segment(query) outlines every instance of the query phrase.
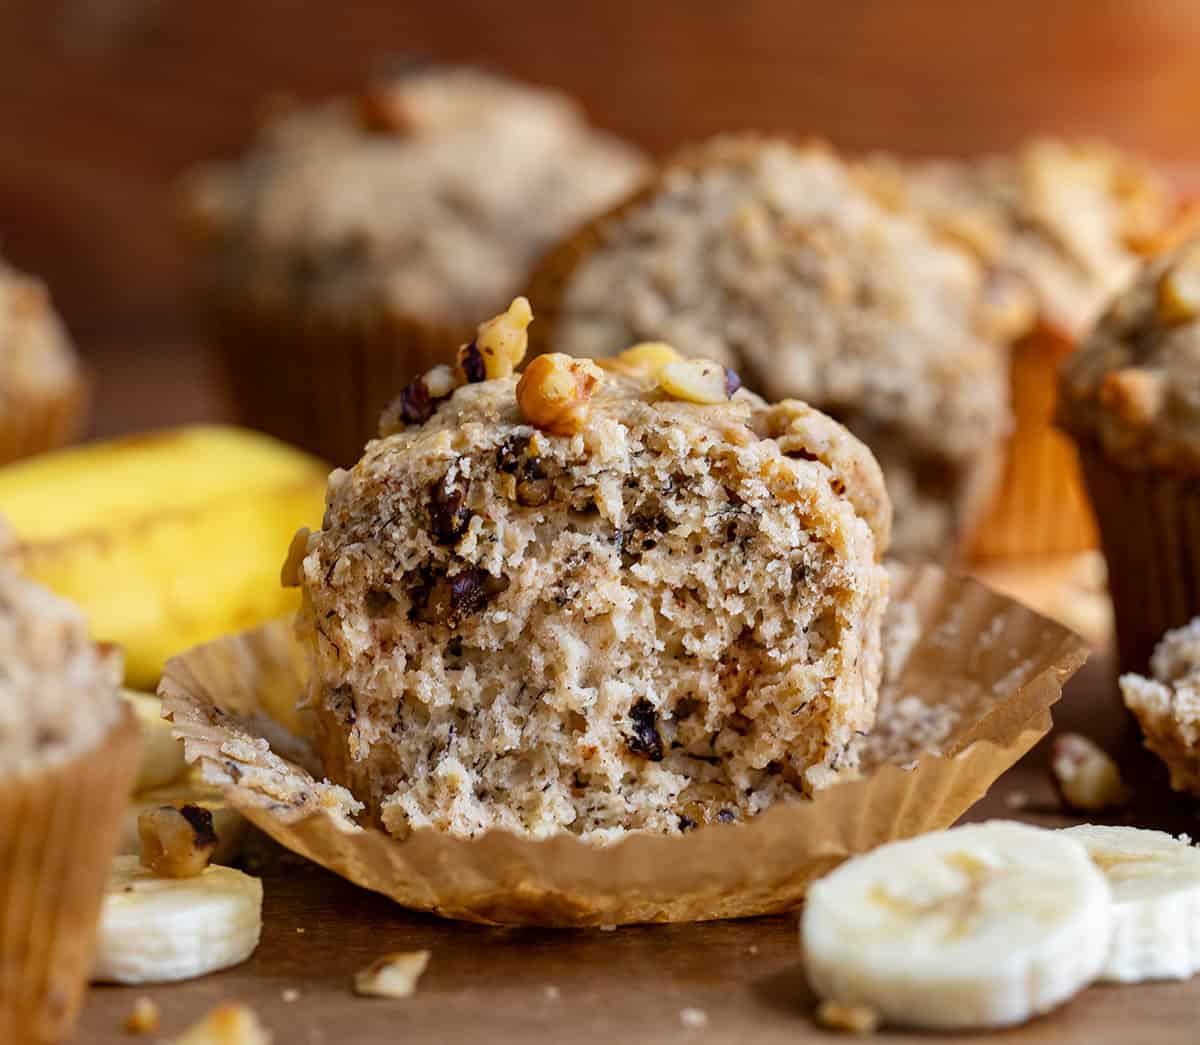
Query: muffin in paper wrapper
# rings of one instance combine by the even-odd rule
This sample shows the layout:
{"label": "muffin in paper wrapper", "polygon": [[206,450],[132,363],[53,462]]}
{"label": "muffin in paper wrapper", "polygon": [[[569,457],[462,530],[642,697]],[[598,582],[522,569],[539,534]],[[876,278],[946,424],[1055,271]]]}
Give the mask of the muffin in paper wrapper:
{"label": "muffin in paper wrapper", "polygon": [[0,1042],[27,1045],[57,1042],[67,1037],[75,1021],[90,971],[98,916],[131,785],[138,766],[140,731],[130,710],[123,707],[113,726],[99,743],[57,762],[22,773],[5,775],[0,790]]}
{"label": "muffin in paper wrapper", "polygon": [[210,329],[215,351],[225,373],[239,422],[291,443],[339,466],[348,466],[360,458],[365,442],[377,436],[380,413],[414,376],[435,365],[452,360],[459,344],[470,340],[473,332],[444,329],[381,310],[354,315],[284,304],[253,302],[244,304],[212,303]]}
{"label": "muffin in paper wrapper", "polygon": [[848,857],[885,842],[948,826],[981,797],[996,778],[1047,732],[1062,685],[1086,658],[1086,646],[1074,633],[971,581],[927,566],[893,569],[893,607],[884,632],[890,667],[876,728],[864,741],[862,774],[802,800],[782,802],[742,824],[711,824],[677,836],[634,832],[612,845],[595,846],[567,833],[537,840],[496,829],[469,840],[422,827],[401,842],[374,825],[355,822],[361,806],[345,788],[325,782],[310,738],[311,722],[293,708],[308,676],[307,658],[289,623],[282,621],[190,650],[167,664],[160,691],[190,760],[200,762],[206,781],[224,786],[229,801],[278,842],[356,883],[410,907],[447,917],[504,925],[587,926],[743,917],[784,911],[799,903],[808,884]]}
{"label": "muffin in paper wrapper", "polygon": [[55,393],[28,404],[21,404],[4,416],[0,416],[0,465],[59,448],[71,442],[81,428],[89,397],[88,384],[80,377],[75,383]]}
{"label": "muffin in paper wrapper", "polygon": [[1084,488],[1076,450],[1069,437],[1054,426],[1058,368],[1062,361],[1074,351],[1075,342],[1053,325],[1043,322],[1012,347],[1010,382],[1014,427],[1006,449],[1002,476],[973,536],[971,554],[977,560],[1044,558],[1084,552],[1097,546],[1096,524]]}
{"label": "muffin in paper wrapper", "polygon": [[1098,520],[1113,605],[1120,671],[1145,673],[1155,646],[1168,630],[1185,625],[1200,612],[1200,478],[1160,470],[1127,468],[1112,460],[1101,448],[1085,440],[1079,444],[1080,455],[1088,490]]}

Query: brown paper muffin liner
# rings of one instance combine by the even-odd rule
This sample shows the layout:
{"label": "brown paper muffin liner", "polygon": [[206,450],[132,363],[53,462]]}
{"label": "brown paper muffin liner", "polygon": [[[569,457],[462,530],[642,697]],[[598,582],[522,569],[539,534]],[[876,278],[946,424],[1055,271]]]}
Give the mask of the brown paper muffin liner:
{"label": "brown paper muffin liner", "polygon": [[86,409],[88,398],[87,382],[81,378],[57,394],[30,404],[28,408],[12,411],[0,417],[0,465],[67,445],[79,431]]}
{"label": "brown paper muffin liner", "polygon": [[1010,377],[1014,428],[1008,444],[1001,481],[971,543],[973,560],[1046,558],[1083,552],[1097,547],[1098,539],[1094,518],[1083,486],[1076,449],[1070,439],[1053,426],[1059,364],[1074,350],[1074,342],[1052,327],[1043,323],[1013,347]]}
{"label": "brown paper muffin liner", "polygon": [[224,371],[239,422],[268,433],[341,466],[350,466],[360,457],[365,443],[376,436],[381,411],[413,377],[439,362],[448,362],[471,333],[438,328],[412,319],[367,308],[359,316],[260,302],[212,304],[210,329],[216,354]]}
{"label": "brown paper muffin liner", "polygon": [[51,1043],[65,1039],[73,1026],[90,970],[98,913],[132,780],[137,771],[140,740],[139,728],[129,709],[122,706],[119,719],[103,742],[59,765],[25,775],[6,776],[0,789],[0,1041],[7,1043]]}
{"label": "brown paper muffin liner", "polygon": [[1186,624],[1200,612],[1200,480],[1152,470],[1125,468],[1110,459],[1099,446],[1081,441],[1080,456],[1087,487],[1098,521],[1102,545],[1108,567],[1108,581],[1113,604],[1120,670],[1145,674],[1154,648],[1167,630]]}
{"label": "brown paper muffin liner", "polygon": [[780,912],[798,904],[808,884],[849,856],[887,841],[949,826],[1051,727],[1050,707],[1060,696],[1062,683],[1084,662],[1086,646],[1072,632],[974,583],[926,565],[893,573],[894,605],[887,628],[890,670],[875,731],[864,740],[863,775],[823,790],[812,800],[783,802],[742,824],[711,824],[680,835],[633,834],[605,848],[588,844],[567,833],[536,841],[497,829],[468,840],[421,828],[401,842],[370,823],[356,823],[357,804],[347,790],[324,781],[308,727],[288,728],[279,719],[304,690],[308,663],[289,623],[279,622],[195,648],[167,663],[160,691],[190,760],[200,763],[206,781],[223,786],[230,802],[280,843],[353,881],[409,907],[449,917],[493,924],[571,926],[720,919]]}

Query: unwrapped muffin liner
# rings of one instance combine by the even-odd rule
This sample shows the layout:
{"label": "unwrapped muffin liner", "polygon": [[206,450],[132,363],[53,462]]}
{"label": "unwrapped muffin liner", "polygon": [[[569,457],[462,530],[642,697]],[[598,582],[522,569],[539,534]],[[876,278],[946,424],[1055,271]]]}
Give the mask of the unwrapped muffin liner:
{"label": "unwrapped muffin liner", "polygon": [[70,1034],[90,971],[98,915],[129,792],[138,764],[140,731],[131,711],[122,704],[117,721],[102,742],[58,764],[26,773],[6,775],[0,788],[0,1042],[28,1045],[61,1041]]}
{"label": "unwrapped muffin liner", "polygon": [[305,685],[308,661],[289,623],[281,621],[196,648],[168,662],[160,691],[189,759],[200,764],[206,781],[225,787],[228,800],[281,844],[366,888],[383,893],[404,906],[458,919],[506,925],[588,926],[715,919],[775,913],[797,905],[809,883],[848,857],[883,843],[950,825],[979,799],[996,779],[1048,731],[1062,684],[1086,659],[1085,644],[1072,632],[969,580],[926,566],[893,571],[893,604],[885,634],[891,673],[882,695],[879,723],[864,743],[862,776],[819,791],[815,799],[782,802],[744,823],[707,825],[675,836],[636,832],[609,846],[591,845],[566,832],[539,841],[497,829],[467,840],[424,827],[399,841],[372,824],[356,822],[358,805],[347,790],[321,780],[321,767],[309,737],[311,724],[292,710]]}
{"label": "unwrapped muffin liner", "polygon": [[462,332],[450,331],[368,306],[355,315],[250,301],[243,304],[212,304],[210,325],[214,346],[225,373],[239,422],[268,433],[341,466],[348,466],[360,457],[365,443],[376,436],[381,412],[413,377],[433,366],[451,359],[464,338]]}
{"label": "unwrapped muffin liner", "polygon": [[81,379],[68,387],[28,404],[20,404],[0,416],[0,465],[62,447],[71,441],[81,426],[88,399],[87,383]]}
{"label": "unwrapped muffin liner", "polygon": [[1113,604],[1120,670],[1145,673],[1155,646],[1167,630],[1186,624],[1200,612],[1200,480],[1163,471],[1125,468],[1108,457],[1100,447],[1086,441],[1080,443],[1080,454],[1088,490],[1099,524],[1102,546],[1108,566],[1108,581]]}
{"label": "unwrapped muffin liner", "polygon": [[1045,322],[1012,347],[1010,381],[1014,428],[1008,443],[1002,478],[972,542],[972,556],[975,560],[1045,558],[1082,552],[1097,547],[1096,526],[1083,484],[1076,449],[1068,437],[1053,426],[1059,365],[1074,350],[1074,341]]}

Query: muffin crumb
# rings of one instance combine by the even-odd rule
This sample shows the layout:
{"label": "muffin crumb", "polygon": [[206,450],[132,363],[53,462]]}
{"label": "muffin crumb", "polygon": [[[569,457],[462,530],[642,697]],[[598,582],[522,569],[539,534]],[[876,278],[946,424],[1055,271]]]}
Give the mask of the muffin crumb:
{"label": "muffin crumb", "polygon": [[213,1009],[204,1019],[187,1030],[174,1041],[174,1045],[271,1045],[272,1038],[269,1032],[263,1027],[254,1011],[243,1003],[226,1002]]}
{"label": "muffin crumb", "polygon": [[709,1020],[706,1010],[694,1007],[687,1007],[680,1010],[680,1021],[683,1026],[690,1029],[703,1029],[708,1026]]}
{"label": "muffin crumb", "polygon": [[1129,802],[1130,794],[1113,759],[1089,738],[1072,732],[1055,737],[1051,765],[1054,784],[1064,803],[1072,809],[1089,812],[1096,812]]}

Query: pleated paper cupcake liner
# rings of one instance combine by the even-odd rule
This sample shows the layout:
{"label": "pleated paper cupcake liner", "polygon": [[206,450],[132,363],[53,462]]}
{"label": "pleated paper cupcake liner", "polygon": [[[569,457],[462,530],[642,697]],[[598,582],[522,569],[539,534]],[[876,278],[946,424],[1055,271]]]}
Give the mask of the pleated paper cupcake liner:
{"label": "pleated paper cupcake liner", "polygon": [[1081,442],[1080,454],[1087,487],[1098,520],[1113,604],[1120,670],[1145,673],[1155,646],[1167,630],[1184,625],[1200,612],[1200,481],[1153,470],[1125,468],[1110,459],[1100,447]]}
{"label": "pleated paper cupcake liner", "polygon": [[132,780],[138,768],[140,732],[130,710],[122,707],[118,720],[101,743],[55,766],[5,778],[0,793],[0,1041],[36,1045],[64,1040],[73,1026],[90,971],[98,913]]}
{"label": "pleated paper cupcake liner", "polygon": [[[366,888],[385,894],[406,907],[478,922],[514,925],[573,926],[702,920],[768,914],[794,907],[809,883],[846,858],[893,839],[946,827],[968,810],[1051,726],[1050,707],[1060,696],[1062,684],[1085,660],[1085,645],[1075,634],[972,582],[927,566],[894,573],[895,602],[886,635],[891,668],[876,729],[864,742],[862,775],[821,791],[815,799],[782,802],[742,824],[711,824],[677,836],[635,833],[608,847],[586,843],[568,833],[537,840],[496,829],[469,840],[424,828],[399,841],[371,823],[358,822],[361,806],[346,789],[324,781],[308,722],[290,711],[305,688],[308,661],[288,622],[279,622],[196,648],[168,662],[160,691],[190,760],[200,763],[206,781],[225,787],[228,800],[281,844]],[[915,721],[941,728],[914,732]]]}
{"label": "pleated paper cupcake liner", "polygon": [[88,399],[87,383],[81,379],[77,383],[37,402],[0,416],[0,465],[58,448],[70,442],[80,429]]}
{"label": "pleated paper cupcake liner", "polygon": [[1098,546],[1095,521],[1082,483],[1077,452],[1070,439],[1053,426],[1058,365],[1073,350],[1074,342],[1044,324],[1013,347],[1011,370],[1011,393],[1015,427],[1009,441],[1001,481],[973,539],[972,556],[975,560],[1048,558],[1079,553]]}
{"label": "pleated paper cupcake liner", "polygon": [[380,311],[351,316],[249,303],[237,306],[213,307],[212,328],[215,350],[225,372],[239,421],[313,453],[337,465],[349,466],[360,457],[365,443],[376,436],[381,412],[413,377],[436,364],[449,361],[470,333],[441,329]]}

